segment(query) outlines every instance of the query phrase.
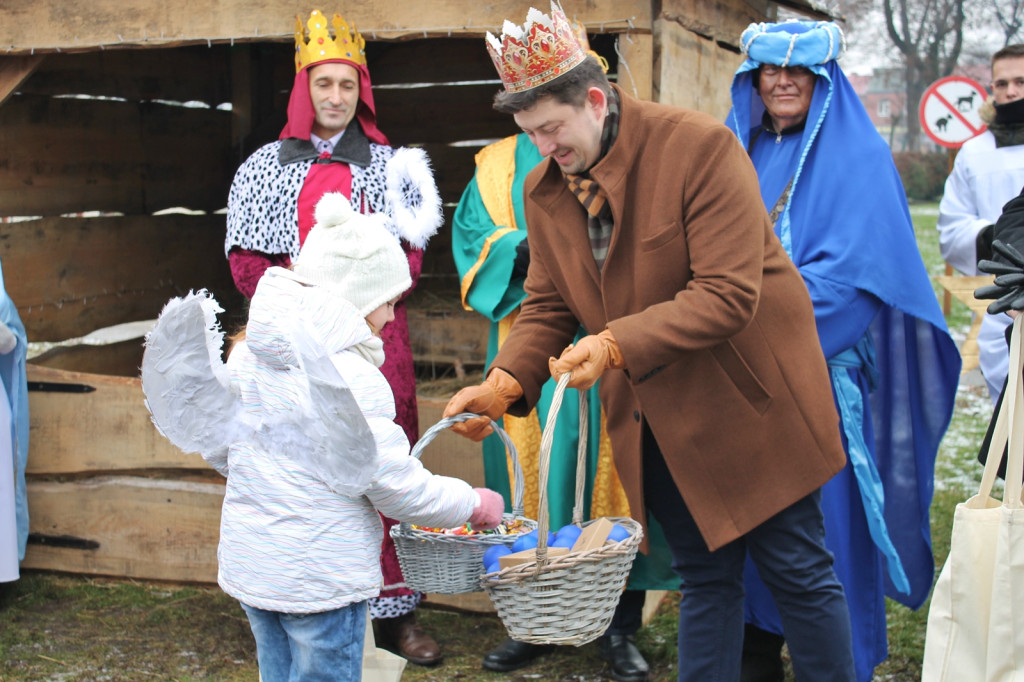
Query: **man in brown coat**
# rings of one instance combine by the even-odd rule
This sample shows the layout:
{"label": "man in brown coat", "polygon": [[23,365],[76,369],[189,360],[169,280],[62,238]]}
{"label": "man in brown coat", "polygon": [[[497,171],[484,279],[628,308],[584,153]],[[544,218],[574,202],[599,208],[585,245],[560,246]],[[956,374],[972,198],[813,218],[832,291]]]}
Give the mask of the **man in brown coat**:
{"label": "man in brown coat", "polygon": [[[531,172],[524,188],[531,255],[522,310],[481,385],[462,389],[448,404],[445,415],[468,411],[485,416],[454,428],[465,436],[480,439],[490,431],[488,419],[527,413],[548,376],[572,372],[570,387],[587,388],[599,378],[616,467],[635,519],[646,520],[648,509],[665,529],[683,591],[679,619],[679,680],[738,680],[743,632],[743,568],[748,551],[780,609],[798,680],[854,680],[847,604],[823,541],[819,487],[845,465],[836,412],[806,287],[772,231],[749,158],[728,129],[705,114],[636,100],[609,84],[598,64],[580,52],[559,8],[553,4],[550,19],[533,9],[524,28],[506,26],[501,41],[488,34],[488,46],[506,88],[495,97],[495,109],[509,113],[548,159]],[[580,324],[592,334],[569,348]]]}

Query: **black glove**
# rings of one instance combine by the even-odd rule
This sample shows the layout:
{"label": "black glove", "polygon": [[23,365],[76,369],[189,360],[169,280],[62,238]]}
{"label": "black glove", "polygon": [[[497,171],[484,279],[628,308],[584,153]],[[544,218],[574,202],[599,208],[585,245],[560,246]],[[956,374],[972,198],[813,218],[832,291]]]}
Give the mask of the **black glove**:
{"label": "black glove", "polygon": [[978,269],[986,273],[996,275],[993,285],[981,287],[975,291],[975,299],[997,299],[987,307],[987,313],[996,314],[1011,310],[1024,310],[1024,255],[1011,245],[995,239],[992,243],[994,254],[1002,257],[1006,262],[990,260],[981,260],[978,264]]}
{"label": "black glove", "polygon": [[988,225],[979,232],[976,237],[976,256],[978,261],[985,260],[991,260],[993,256],[992,244],[995,225]]}
{"label": "black glove", "polygon": [[512,274],[512,279],[525,279],[530,261],[530,253],[528,239],[524,238],[516,247],[516,255],[513,263]]}

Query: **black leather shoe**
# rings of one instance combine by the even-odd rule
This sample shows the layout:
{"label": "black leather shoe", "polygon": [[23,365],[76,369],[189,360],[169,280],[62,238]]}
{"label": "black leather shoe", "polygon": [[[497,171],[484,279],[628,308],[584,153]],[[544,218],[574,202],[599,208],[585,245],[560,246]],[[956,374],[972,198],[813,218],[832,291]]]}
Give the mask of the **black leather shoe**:
{"label": "black leather shoe", "polygon": [[498,672],[506,672],[522,668],[549,650],[549,646],[521,642],[508,638],[483,658],[482,665],[485,669]]}
{"label": "black leather shoe", "polygon": [[783,682],[785,678],[781,652],[784,641],[783,637],[746,623],[744,635],[741,670],[741,682]]}
{"label": "black leather shoe", "polygon": [[603,660],[609,663],[611,668],[611,678],[617,682],[643,682],[648,680],[649,666],[635,645],[631,636],[623,635],[603,635],[598,640],[599,652]]}

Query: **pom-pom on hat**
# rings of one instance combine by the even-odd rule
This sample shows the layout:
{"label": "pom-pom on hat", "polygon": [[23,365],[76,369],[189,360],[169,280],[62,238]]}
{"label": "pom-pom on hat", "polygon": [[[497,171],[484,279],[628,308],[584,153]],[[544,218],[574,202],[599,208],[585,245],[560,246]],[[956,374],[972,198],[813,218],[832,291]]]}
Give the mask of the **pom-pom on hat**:
{"label": "pom-pom on hat", "polygon": [[412,282],[407,258],[396,236],[387,229],[385,216],[378,214],[364,215],[354,211],[345,195],[335,192],[324,195],[316,205],[315,214],[316,223],[308,235],[287,277],[303,283],[328,288],[354,305],[364,317],[383,304],[398,297],[412,286]]}

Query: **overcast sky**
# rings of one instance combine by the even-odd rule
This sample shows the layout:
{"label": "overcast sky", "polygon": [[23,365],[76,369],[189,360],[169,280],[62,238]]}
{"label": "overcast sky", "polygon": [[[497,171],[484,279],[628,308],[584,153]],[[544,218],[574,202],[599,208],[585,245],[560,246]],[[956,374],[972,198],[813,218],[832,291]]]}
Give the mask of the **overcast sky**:
{"label": "overcast sky", "polygon": [[[869,74],[873,69],[899,66],[902,62],[900,54],[891,41],[885,29],[884,15],[880,3],[868,18],[860,21],[852,27],[844,26],[847,38],[847,53],[839,60],[846,74]],[[973,60],[987,61],[987,57],[1003,45],[1003,33],[996,27],[985,29],[965,29],[964,43],[959,64],[966,64]],[[841,5],[837,11],[842,14]],[[968,0],[968,2],[978,2],[978,0]],[[1024,35],[1020,40],[1024,43]]]}

